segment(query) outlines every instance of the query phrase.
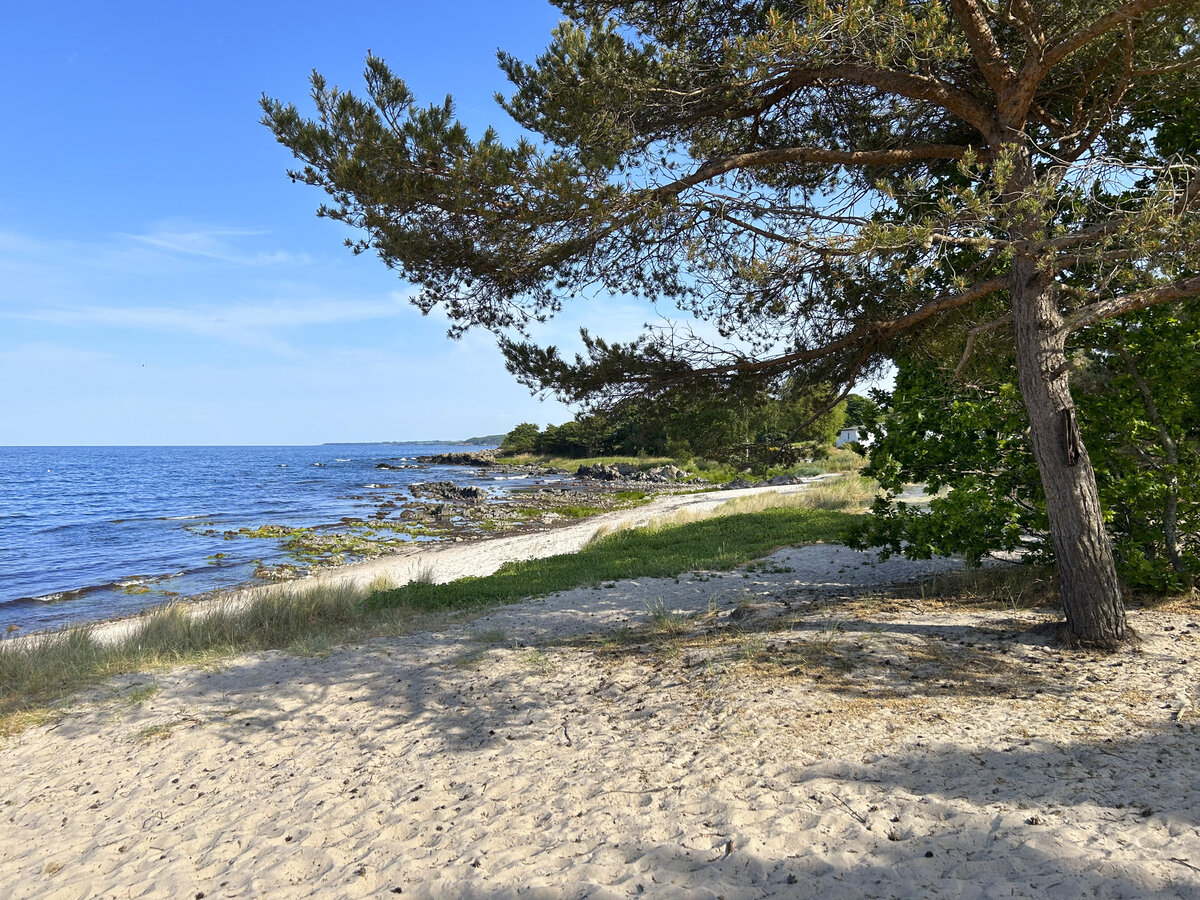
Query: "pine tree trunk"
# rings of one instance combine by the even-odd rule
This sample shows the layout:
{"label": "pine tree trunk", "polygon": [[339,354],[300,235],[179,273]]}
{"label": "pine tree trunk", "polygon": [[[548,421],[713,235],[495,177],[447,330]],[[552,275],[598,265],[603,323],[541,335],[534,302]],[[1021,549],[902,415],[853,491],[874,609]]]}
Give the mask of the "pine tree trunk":
{"label": "pine tree trunk", "polygon": [[1110,541],[1104,526],[1095,475],[1087,451],[1077,433],[1065,351],[1065,334],[1051,289],[1039,275],[1032,259],[1018,259],[1014,262],[1012,297],[1018,380],[1030,422],[1032,447],[1043,485],[1063,605],[1069,631],[1078,643],[1105,648],[1115,647],[1127,639],[1126,619]]}

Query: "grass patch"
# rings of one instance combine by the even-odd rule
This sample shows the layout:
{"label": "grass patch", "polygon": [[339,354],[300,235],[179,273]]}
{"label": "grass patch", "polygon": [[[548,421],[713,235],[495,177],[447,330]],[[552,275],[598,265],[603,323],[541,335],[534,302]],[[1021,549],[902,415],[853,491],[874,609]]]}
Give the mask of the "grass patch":
{"label": "grass patch", "polygon": [[[54,705],[75,691],[119,675],[160,669],[182,663],[207,663],[243,652],[281,648],[302,654],[313,653],[355,637],[399,631],[413,616],[398,610],[365,610],[364,592],[347,589],[311,588],[257,592],[251,599],[199,609],[190,604],[174,603],[154,608],[133,620],[127,633],[100,640],[93,625],[82,625],[7,642],[0,649],[0,733],[12,733],[44,716],[51,716]],[[137,689],[129,696],[132,703],[145,701],[157,688],[152,685]]]}
{"label": "grass patch", "polygon": [[878,481],[857,475],[846,476],[805,487],[803,490],[784,493],[773,491],[730,500],[715,512],[719,515],[757,512],[771,508],[786,508],[824,510],[860,511],[869,507],[879,490]]}
{"label": "grass patch", "polygon": [[867,461],[866,457],[852,450],[835,448],[830,451],[828,456],[815,462],[824,472],[839,472],[848,473],[857,472],[866,466]]}
{"label": "grass patch", "polygon": [[149,743],[166,739],[170,737],[173,729],[171,724],[157,724],[144,728],[138,732],[137,739],[142,743]]}
{"label": "grass patch", "polygon": [[584,505],[568,505],[570,506],[555,507],[552,511],[566,518],[574,518],[579,519],[588,518],[606,511],[603,507]]}
{"label": "grass patch", "polygon": [[1192,590],[1178,593],[1160,594],[1152,591],[1135,589],[1128,592],[1126,599],[1126,607],[1138,607],[1147,608],[1184,615],[1194,615],[1200,612],[1200,589],[1193,588]]}
{"label": "grass patch", "polygon": [[691,627],[686,616],[679,614],[668,609],[664,601],[660,598],[653,603],[647,605],[652,630],[660,634],[675,635],[684,633]]}
{"label": "grass patch", "polygon": [[[878,491],[878,483],[874,480],[855,475],[851,475],[824,483],[806,487],[799,491],[764,491],[754,495],[736,498],[705,511],[683,510],[652,520],[651,526],[660,528],[684,525],[732,515],[756,515],[772,510],[814,510],[858,513],[868,508]],[[593,538],[594,542],[615,533],[611,526],[602,526]]]}
{"label": "grass patch", "polygon": [[500,644],[505,643],[508,639],[508,634],[504,631],[500,629],[488,629],[488,630],[472,632],[468,638],[473,642],[487,644]]}
{"label": "grass patch", "polygon": [[558,468],[574,472],[582,465],[592,466],[628,464],[644,471],[667,465],[673,465],[690,473],[695,473],[714,484],[724,484],[739,478],[759,479],[782,474],[812,475],[827,472],[856,472],[865,466],[866,458],[850,450],[831,448],[825,457],[789,466],[775,466],[753,474],[742,464],[693,456],[671,457],[607,456],[576,459],[561,457],[525,455],[498,458],[498,462],[505,464],[536,465]]}
{"label": "grass patch", "polygon": [[612,496],[618,502],[635,505],[639,505],[645,502],[649,502],[649,498],[647,492],[638,490],[616,491]]}
{"label": "grass patch", "polygon": [[552,675],[557,669],[557,665],[551,656],[541,649],[531,649],[522,654],[520,658],[524,665],[535,672],[542,675]]}
{"label": "grass patch", "polygon": [[730,570],[786,546],[823,541],[837,541],[856,517],[846,512],[799,509],[772,509],[750,514],[730,515],[685,524],[633,529],[603,536],[576,553],[543,559],[507,563],[491,576],[463,579],[447,584],[410,584],[372,596],[368,602],[375,606],[394,606],[428,610],[509,603],[533,596],[541,596],[583,585],[594,585],[641,577],[672,577],[694,570]]}
{"label": "grass patch", "polygon": [[[1057,580],[1052,567],[1028,565],[1000,565],[973,569],[965,569],[935,576],[915,586],[922,600],[949,606],[979,606],[1002,609],[1031,609],[1045,607],[1058,607],[1060,603]],[[916,592],[908,588],[906,595],[911,596]]]}
{"label": "grass patch", "polygon": [[45,725],[61,720],[64,714],[62,710],[45,706],[28,706],[0,716],[0,738],[8,738],[19,734],[27,728]]}

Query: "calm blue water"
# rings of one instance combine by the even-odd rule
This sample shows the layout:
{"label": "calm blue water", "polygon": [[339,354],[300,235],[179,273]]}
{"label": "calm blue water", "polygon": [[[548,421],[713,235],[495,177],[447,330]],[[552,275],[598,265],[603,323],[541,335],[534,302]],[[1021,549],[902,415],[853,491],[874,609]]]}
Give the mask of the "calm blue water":
{"label": "calm blue water", "polygon": [[[463,448],[392,444],[291,447],[0,447],[0,635],[8,625],[20,625],[22,633],[77,621],[125,615],[179,594],[186,596],[251,582],[256,564],[289,561],[276,539],[224,538],[223,532],[271,524],[308,527],[336,523],[344,517],[368,518],[386,499],[400,497],[413,482],[447,480],[502,491],[515,484],[466,467],[416,466],[414,457]],[[415,466],[401,470],[378,470],[378,463]]]}

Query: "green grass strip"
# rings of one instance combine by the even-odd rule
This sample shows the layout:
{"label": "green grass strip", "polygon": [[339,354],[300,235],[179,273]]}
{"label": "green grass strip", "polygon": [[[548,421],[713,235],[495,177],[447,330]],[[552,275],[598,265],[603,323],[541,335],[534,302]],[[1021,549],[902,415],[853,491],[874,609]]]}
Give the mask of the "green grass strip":
{"label": "green grass strip", "polygon": [[428,610],[509,603],[576,587],[641,577],[672,577],[693,570],[730,570],[786,546],[822,541],[838,542],[857,515],[838,511],[795,509],[770,509],[761,512],[724,516],[686,524],[630,530],[604,537],[576,553],[504,564],[494,575],[464,578],[444,585],[416,582],[374,595],[367,602],[373,606],[402,606]]}

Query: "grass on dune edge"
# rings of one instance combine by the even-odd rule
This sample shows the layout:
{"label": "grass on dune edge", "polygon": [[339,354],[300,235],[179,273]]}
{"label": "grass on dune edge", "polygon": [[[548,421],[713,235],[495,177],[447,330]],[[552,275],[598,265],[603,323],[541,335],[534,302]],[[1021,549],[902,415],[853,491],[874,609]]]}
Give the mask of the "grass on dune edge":
{"label": "grass on dune edge", "polygon": [[139,616],[121,637],[99,640],[91,624],[35,635],[0,646],[0,734],[13,733],[42,717],[47,708],[80,690],[119,675],[161,669],[183,663],[213,662],[244,652],[278,649],[299,653],[320,652],[341,642],[420,629],[439,613],[483,608],[580,586],[639,577],[672,577],[691,570],[729,570],[786,546],[839,539],[855,516],[847,512],[788,508],[727,515],[701,521],[631,530],[605,536],[573,554],[505,564],[496,574],[437,585],[421,580],[399,587],[376,586],[372,589],[282,587],[257,594],[246,603],[217,605],[201,611],[184,603],[167,604]]}
{"label": "grass on dune edge", "polygon": [[599,539],[576,553],[535,560],[507,563],[491,576],[461,579],[444,585],[415,582],[373,595],[367,602],[372,607],[403,607],[432,610],[468,606],[508,603],[584,585],[642,577],[672,577],[694,569],[727,570],[757,559],[781,547],[823,541],[838,541],[855,516],[838,510],[770,509],[758,512],[722,516],[689,523],[622,531]]}

